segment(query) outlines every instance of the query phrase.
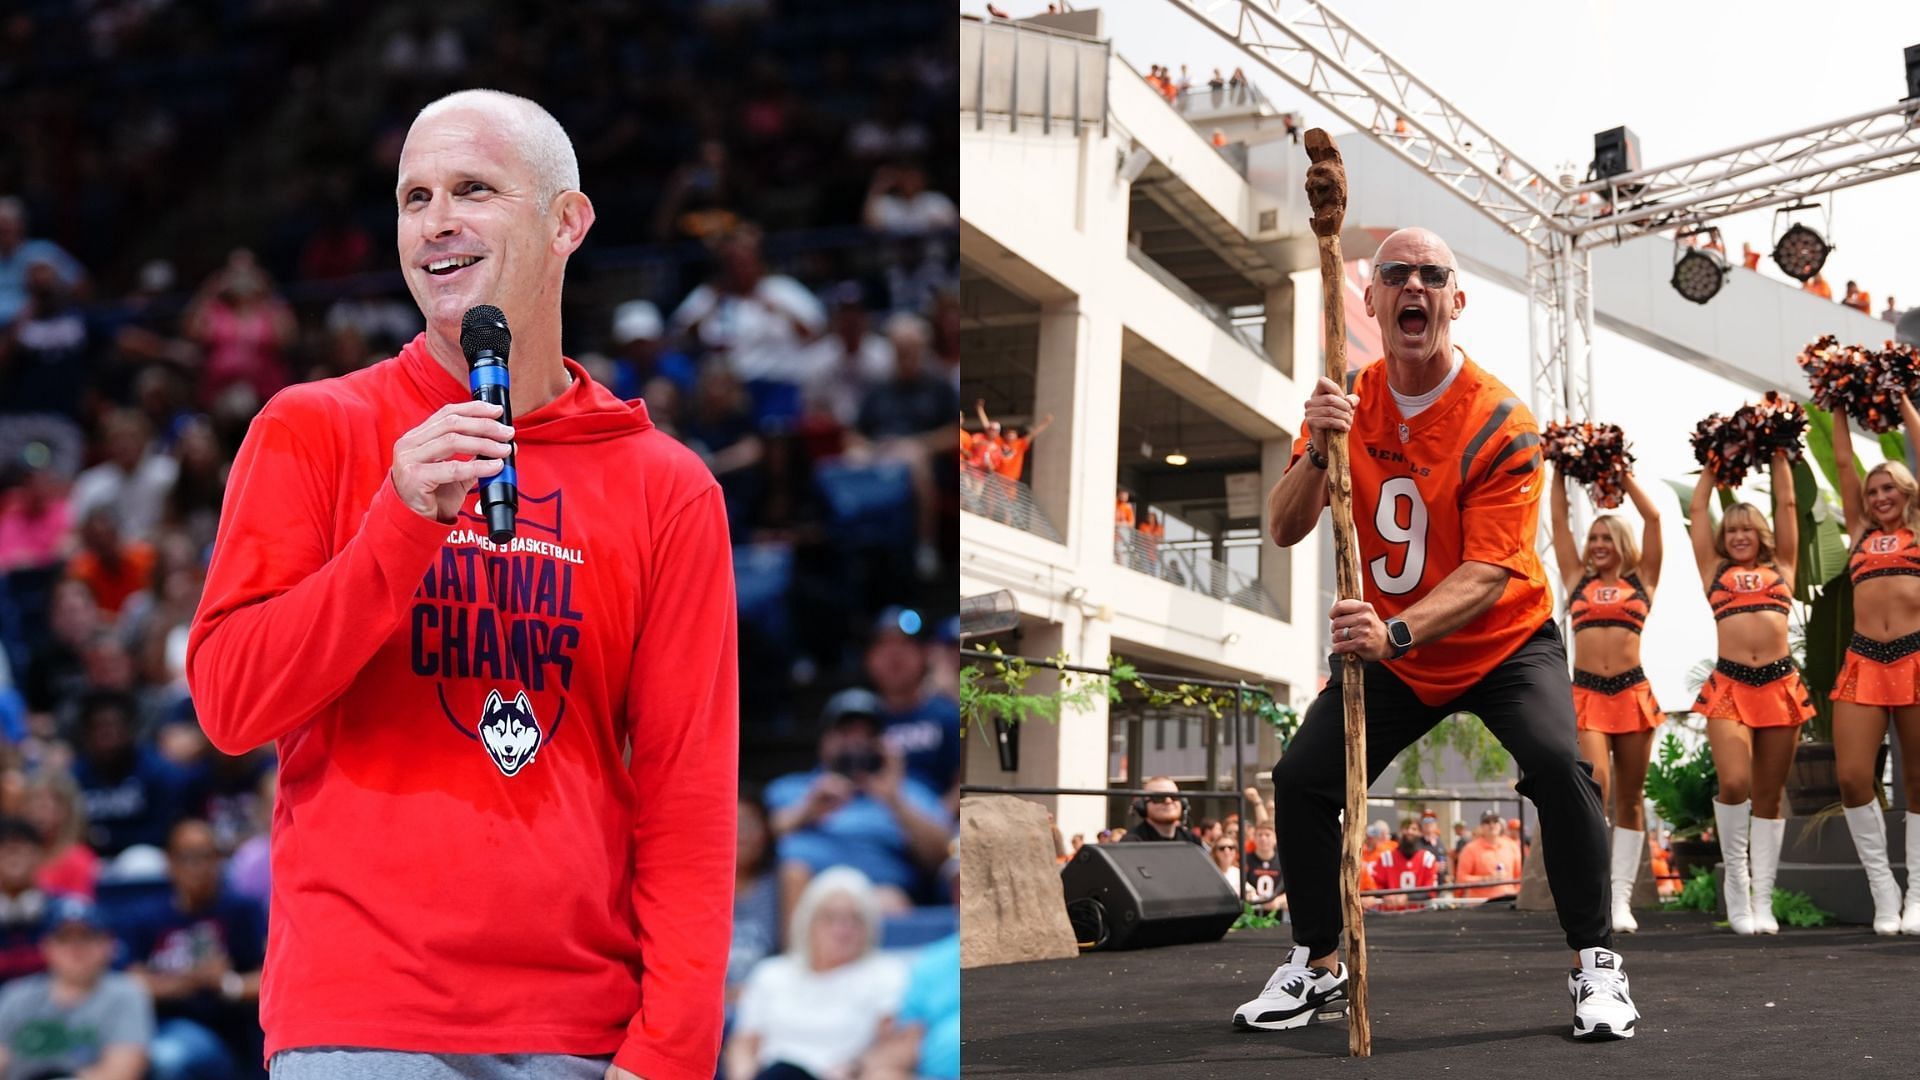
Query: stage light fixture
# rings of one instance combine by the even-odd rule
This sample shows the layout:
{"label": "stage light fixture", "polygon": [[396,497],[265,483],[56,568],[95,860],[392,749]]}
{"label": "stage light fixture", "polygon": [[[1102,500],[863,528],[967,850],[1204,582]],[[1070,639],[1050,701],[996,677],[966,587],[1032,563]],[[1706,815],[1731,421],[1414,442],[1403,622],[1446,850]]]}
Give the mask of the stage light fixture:
{"label": "stage light fixture", "polygon": [[[1804,224],[1794,223],[1783,233],[1779,232],[1779,223],[1782,216],[1805,210],[1818,209],[1815,205],[1802,202],[1783,207],[1775,211],[1775,229],[1777,236],[1772,257],[1782,271],[1795,280],[1805,282],[1819,273],[1833,248],[1831,242],[1819,232]],[[1827,223],[1830,231],[1830,208]]]}
{"label": "stage light fixture", "polygon": [[1727,262],[1715,247],[1691,247],[1685,242],[1690,238],[1704,235],[1709,237],[1712,244],[1719,245],[1719,230],[1710,228],[1681,232],[1676,239],[1676,258],[1670,283],[1681,296],[1698,304],[1705,304],[1721,290],[1727,271]]}
{"label": "stage light fixture", "polygon": [[1183,466],[1189,463],[1189,458],[1177,448],[1167,455],[1164,460],[1168,464],[1174,466]]}
{"label": "stage light fixture", "polygon": [[1773,259],[1783,272],[1803,283],[1819,273],[1831,250],[1824,238],[1806,225],[1795,223],[1779,238],[1773,252]]}

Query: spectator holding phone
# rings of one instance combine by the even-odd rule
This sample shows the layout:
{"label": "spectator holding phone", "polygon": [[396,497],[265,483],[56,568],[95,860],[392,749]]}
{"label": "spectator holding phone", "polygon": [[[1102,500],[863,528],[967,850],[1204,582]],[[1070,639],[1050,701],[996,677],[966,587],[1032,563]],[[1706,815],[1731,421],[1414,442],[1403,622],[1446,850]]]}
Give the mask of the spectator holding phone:
{"label": "spectator holding phone", "polygon": [[778,778],[768,785],[765,796],[777,845],[783,912],[790,914],[810,879],[831,866],[846,865],[859,870],[875,885],[877,901],[886,913],[904,911],[931,886],[931,878],[948,856],[953,824],[939,795],[908,775],[902,752],[880,738],[882,703],[871,691],[853,687],[833,695],[823,709],[817,767]]}

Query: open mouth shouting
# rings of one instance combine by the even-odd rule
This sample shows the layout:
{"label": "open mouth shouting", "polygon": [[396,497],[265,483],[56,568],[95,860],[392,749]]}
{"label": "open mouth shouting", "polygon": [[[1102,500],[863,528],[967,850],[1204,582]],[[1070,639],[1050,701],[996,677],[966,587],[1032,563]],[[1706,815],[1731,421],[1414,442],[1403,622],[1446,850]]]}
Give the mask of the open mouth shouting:
{"label": "open mouth shouting", "polygon": [[1396,325],[1402,335],[1410,341],[1416,342],[1424,339],[1429,325],[1429,315],[1425,308],[1420,305],[1412,303],[1404,303],[1397,314]]}

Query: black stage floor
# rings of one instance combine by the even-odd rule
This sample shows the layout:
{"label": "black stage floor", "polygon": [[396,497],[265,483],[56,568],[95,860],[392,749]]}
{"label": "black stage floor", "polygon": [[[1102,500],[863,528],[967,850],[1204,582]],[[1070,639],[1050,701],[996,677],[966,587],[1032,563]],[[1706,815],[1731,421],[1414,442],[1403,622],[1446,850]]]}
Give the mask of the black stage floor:
{"label": "black stage floor", "polygon": [[1231,932],[1224,941],[963,971],[963,1060],[966,1076],[1249,1080],[1272,1076],[1561,1080],[1691,1078],[1838,1080],[1874,1077],[1920,1078],[1920,937],[1878,938],[1865,927],[1786,929],[1777,937],[1738,938],[1697,913],[1638,912],[1641,932],[1615,937],[1641,1018],[1635,1039],[1595,1044],[1571,1040],[1571,1003],[1564,984],[1571,957],[1554,915],[1483,909],[1371,917],[1368,924],[1373,1057],[1348,1059],[1346,1022],[1324,1022],[1285,1032],[1239,1032],[1230,1025],[1234,1007],[1256,994],[1291,943],[1290,928]]}

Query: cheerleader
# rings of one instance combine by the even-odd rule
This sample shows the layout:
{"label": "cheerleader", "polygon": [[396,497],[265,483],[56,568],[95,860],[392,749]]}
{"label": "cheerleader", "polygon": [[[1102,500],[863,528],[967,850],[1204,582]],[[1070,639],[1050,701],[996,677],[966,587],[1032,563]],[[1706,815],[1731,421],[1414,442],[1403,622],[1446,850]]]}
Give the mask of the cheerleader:
{"label": "cheerleader", "polygon": [[1794,489],[1784,450],[1775,449],[1770,460],[1776,513],[1772,527],[1758,507],[1742,502],[1728,508],[1716,529],[1709,524],[1708,502],[1716,482],[1713,467],[1704,468],[1691,500],[1689,526],[1696,559],[1717,625],[1718,661],[1691,710],[1706,717],[1710,747],[1720,785],[1713,808],[1725,866],[1725,903],[1735,934],[1777,934],[1771,900],[1785,829],[1782,808],[1785,784],[1803,723],[1814,714],[1808,691],[1789,655],[1788,624],[1798,546]]}
{"label": "cheerleader", "polygon": [[[1920,506],[1914,477],[1904,464],[1889,461],[1875,466],[1862,481],[1856,474],[1846,411],[1835,411],[1834,453],[1851,551],[1848,568],[1853,587],[1853,636],[1832,691],[1836,770],[1846,819],[1874,900],[1874,930],[1882,935],[1920,934],[1920,815],[1910,808],[1920,807],[1920,582]],[[1892,715],[1903,748],[1904,782],[1909,810],[1906,816],[1906,862],[1909,877],[1904,912],[1899,888],[1890,866],[1885,821],[1874,794],[1876,756]],[[1898,404],[1909,439],[1920,440],[1920,415],[1905,394],[1897,394]]]}
{"label": "cheerleader", "polygon": [[1584,545],[1576,550],[1570,523],[1565,477],[1556,466],[1551,498],[1554,551],[1568,595],[1574,654],[1573,693],[1581,757],[1592,763],[1604,804],[1611,798],[1613,824],[1611,882],[1613,930],[1627,932],[1638,930],[1629,905],[1644,845],[1644,785],[1656,727],[1664,720],[1640,662],[1641,635],[1658,581],[1662,559],[1660,517],[1652,500],[1628,473],[1623,484],[1643,522],[1642,539],[1638,544],[1624,519],[1609,513],[1596,518],[1587,531]]}

